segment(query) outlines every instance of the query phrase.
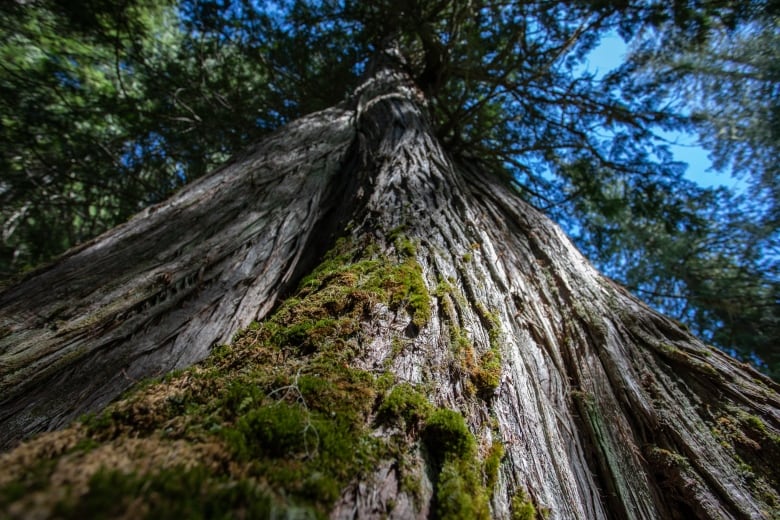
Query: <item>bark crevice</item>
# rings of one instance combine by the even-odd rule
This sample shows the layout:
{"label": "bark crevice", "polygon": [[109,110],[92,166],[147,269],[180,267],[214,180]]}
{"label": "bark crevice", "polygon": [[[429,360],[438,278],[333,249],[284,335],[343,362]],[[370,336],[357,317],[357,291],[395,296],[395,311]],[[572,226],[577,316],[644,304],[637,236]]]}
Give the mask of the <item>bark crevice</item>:
{"label": "bark crevice", "polygon": [[[427,119],[423,94],[393,60],[380,63],[347,104],[300,120],[258,145],[256,150],[158,206],[0,296],[0,325],[6,331],[0,341],[0,424],[5,448],[32,432],[59,427],[78,414],[100,408],[134,380],[184,367],[204,357],[215,342],[226,342],[238,330],[280,308],[288,322],[276,315],[253,347],[264,353],[274,341],[284,346],[278,365],[304,372],[325,347],[345,357],[337,368],[351,374],[387,374],[386,387],[360,387],[348,400],[361,402],[361,428],[398,449],[356,473],[331,504],[334,518],[423,518],[440,515],[451,502],[474,508],[476,515],[510,519],[514,508],[548,509],[552,518],[583,519],[683,517],[770,518],[777,510],[776,472],[760,461],[762,451],[777,458],[780,418],[776,384],[708,347],[595,271],[557,227],[482,165],[451,157],[436,138]],[[439,415],[442,444],[458,441],[462,453],[446,453],[435,461],[426,453],[431,437],[423,418],[407,431],[377,423],[378,409],[395,388],[407,384]],[[294,287],[319,264],[325,270],[336,257],[345,264],[312,287]],[[321,308],[304,301],[332,283],[342,283]],[[352,249],[324,255],[342,237]],[[193,227],[183,232],[165,223],[175,218]],[[416,493],[404,488],[409,479],[420,484]],[[338,391],[356,386],[339,379]],[[228,427],[245,424],[239,414]],[[53,397],[54,384],[66,391]],[[291,294],[290,307],[278,305]],[[334,339],[322,330],[343,334]]]}

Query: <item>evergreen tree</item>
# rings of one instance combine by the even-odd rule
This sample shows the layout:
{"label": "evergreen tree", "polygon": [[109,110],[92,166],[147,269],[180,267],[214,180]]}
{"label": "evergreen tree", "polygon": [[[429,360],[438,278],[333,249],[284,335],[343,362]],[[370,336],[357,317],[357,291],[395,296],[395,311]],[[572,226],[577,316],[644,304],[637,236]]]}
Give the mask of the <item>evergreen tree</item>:
{"label": "evergreen tree", "polygon": [[[685,238],[711,239],[707,195],[681,182],[681,171],[653,141],[652,127],[685,123],[643,84],[630,91],[631,65],[602,80],[576,73],[577,63],[597,44],[599,32],[618,28],[628,37],[673,20],[670,30],[706,38],[708,23],[681,3],[627,5],[616,11],[596,3],[405,2],[396,3],[302,2],[258,8],[248,3],[197,2],[179,8],[190,35],[217,43],[228,37],[263,42],[258,51],[271,84],[258,99],[273,101],[279,122],[331,100],[332,106],[299,118],[263,138],[225,164],[0,294],[0,420],[6,449],[35,432],[63,427],[85,412],[95,412],[61,430],[24,443],[2,456],[0,503],[6,516],[144,516],[280,516],[498,518],[725,517],[771,518],[778,514],[778,385],[699,340],[678,323],[655,312],[592,267],[559,229],[530,203],[579,221],[585,239],[626,217],[633,219],[618,238],[641,251],[680,248]],[[179,103],[189,128],[227,128],[227,119],[206,120],[190,103]],[[235,20],[253,19],[267,29],[265,38],[227,27]],[[118,394],[150,375],[162,377],[105,408]],[[709,17],[737,16],[732,8],[705,6]],[[273,79],[283,76],[290,97],[278,93]],[[158,143],[177,142],[173,131]],[[209,143],[193,129],[194,143]],[[615,246],[606,238],[599,252]]]}

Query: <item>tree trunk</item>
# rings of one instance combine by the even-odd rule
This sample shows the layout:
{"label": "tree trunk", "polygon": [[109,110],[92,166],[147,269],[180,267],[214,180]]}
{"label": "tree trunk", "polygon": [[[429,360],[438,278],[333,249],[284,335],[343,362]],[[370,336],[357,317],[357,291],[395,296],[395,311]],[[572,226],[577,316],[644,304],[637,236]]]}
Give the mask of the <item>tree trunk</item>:
{"label": "tree trunk", "polygon": [[294,280],[316,261],[324,229],[335,210],[333,197],[340,191],[338,174],[354,136],[353,113],[334,108],[302,119],[262,142],[256,149],[181,191],[169,201],[147,209],[127,223],[72,251],[0,296],[0,449],[6,449],[32,433],[61,427],[85,412],[98,410],[140,379],[161,375],[204,358],[212,345],[226,342],[239,329],[266,315]]}
{"label": "tree trunk", "polygon": [[[6,448],[35,432],[60,428],[82,413],[99,410],[136,380],[190,366],[247,325],[228,347],[217,348],[206,361],[135,392],[98,415],[20,445],[0,459],[7,472],[0,479],[0,504],[12,519],[34,509],[43,516],[110,512],[114,515],[159,515],[159,511],[231,511],[237,516],[324,515],[340,518],[742,518],[772,518],[779,514],[780,427],[777,384],[692,337],[681,325],[656,313],[595,270],[551,221],[527,204],[477,162],[454,161],[436,140],[426,119],[423,95],[388,61],[361,86],[350,103],[299,120],[258,145],[256,150],[55,263],[0,296],[2,307],[0,431]],[[169,470],[185,478],[194,494],[171,487]]]}

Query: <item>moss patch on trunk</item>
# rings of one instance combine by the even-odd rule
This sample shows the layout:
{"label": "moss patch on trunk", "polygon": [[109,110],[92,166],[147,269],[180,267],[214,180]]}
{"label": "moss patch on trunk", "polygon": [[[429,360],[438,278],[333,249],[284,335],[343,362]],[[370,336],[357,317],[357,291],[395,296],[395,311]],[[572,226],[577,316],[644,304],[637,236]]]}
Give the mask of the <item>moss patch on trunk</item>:
{"label": "moss patch on trunk", "polygon": [[454,410],[438,409],[428,418],[423,433],[423,439],[435,465],[439,469],[435,484],[435,517],[443,520],[474,519],[486,520],[490,518],[489,503],[489,492],[482,480],[481,466],[477,454],[476,441],[467,426],[462,415]]}
{"label": "moss patch on trunk", "polygon": [[403,386],[387,394],[394,381],[391,374],[376,374],[350,366],[359,353],[361,328],[380,308],[405,309],[415,327],[423,327],[431,317],[429,297],[412,242],[404,239],[394,258],[379,253],[377,247],[340,240],[315,271],[301,281],[298,292],[262,324],[255,323],[235,336],[231,345],[217,347],[204,362],[141,387],[100,414],[86,417],[53,444],[51,434],[30,442],[1,458],[9,469],[0,480],[0,511],[10,518],[21,518],[35,508],[41,517],[92,518],[125,516],[154,518],[193,517],[267,517],[281,514],[304,517],[325,517],[342,490],[352,481],[369,476],[380,460],[393,457],[398,448],[372,434],[371,422],[377,408],[392,411],[411,423],[423,419],[430,406],[419,393],[413,405],[420,409],[420,416],[403,406]]}

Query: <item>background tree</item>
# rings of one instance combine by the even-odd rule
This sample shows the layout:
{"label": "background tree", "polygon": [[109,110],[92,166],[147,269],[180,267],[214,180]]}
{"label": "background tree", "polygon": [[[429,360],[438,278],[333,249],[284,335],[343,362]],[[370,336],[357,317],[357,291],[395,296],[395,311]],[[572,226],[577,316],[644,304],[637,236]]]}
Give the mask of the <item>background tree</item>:
{"label": "background tree", "polygon": [[[595,45],[600,30],[620,29],[628,37],[675,19],[669,30],[707,36],[707,25],[679,4],[626,6],[615,13],[596,5],[406,2],[401,4],[297,3],[256,9],[254,17],[280,36],[263,51],[268,74],[282,74],[292,93],[316,92],[307,71],[320,66],[356,85],[344,100],[293,122],[257,142],[217,170],[5,291],[2,296],[0,419],[6,447],[36,431],[60,427],[85,411],[97,411],[138,379],[187,367],[212,351],[208,360],[151,386],[60,432],[23,444],[3,457],[0,503],[10,517],[38,507],[40,515],[146,514],[323,515],[345,516],[528,517],[550,513],[563,518],[647,517],[771,517],[777,513],[778,395],[773,381],[709,347],[596,272],[556,227],[522,197],[561,215],[568,206],[588,237],[588,220],[635,217],[620,240],[698,238],[704,243],[712,237],[703,192],[681,182],[681,170],[653,139],[653,126],[684,124],[645,84],[629,82],[636,69],[629,65],[603,80],[576,72],[576,63]],[[182,13],[193,34],[223,40],[221,21],[244,18],[251,5],[212,3]],[[348,38],[355,56],[373,56],[373,61],[349,60],[343,49],[310,44]],[[721,270],[733,260],[727,250],[711,262]],[[733,9],[706,5],[711,16],[727,17]],[[198,127],[192,106],[185,124]],[[186,483],[184,489],[172,484],[172,473]]]}
{"label": "background tree", "polygon": [[[689,194],[691,187],[685,190],[687,196],[675,203],[678,208],[695,206],[694,213],[700,216],[699,232],[666,239],[667,247],[657,248],[662,232],[655,231],[653,241],[641,236],[638,241],[664,253],[635,254],[631,265],[642,266],[615,274],[630,287],[639,288],[647,300],[689,324],[700,336],[761,366],[777,376],[778,303],[778,272],[777,149],[778,74],[772,56],[778,51],[777,6],[771,2],[738,6],[732,15],[707,19],[698,13],[707,32],[696,36],[685,32],[653,30],[633,44],[630,60],[640,73],[638,88],[648,88],[665,98],[679,113],[687,115],[686,131],[699,135],[699,141],[710,150],[715,170],[729,170],[747,186],[742,194],[728,194],[724,189]],[[593,258],[602,257],[606,250],[593,248]]]}
{"label": "background tree", "polygon": [[[95,1],[93,15],[82,19],[84,5],[75,10],[55,2],[30,2],[9,5],[2,20],[4,64],[2,69],[3,137],[3,247],[0,268],[4,275],[31,268],[121,222],[147,205],[162,201],[180,186],[206,173],[254,140],[291,118],[331,104],[345,95],[331,62],[310,59],[311,43],[281,32],[276,21],[246,5],[195,2],[179,4],[128,2],[123,12]],[[325,70],[333,74],[331,88],[304,86]],[[344,44],[333,37],[328,46]]]}

